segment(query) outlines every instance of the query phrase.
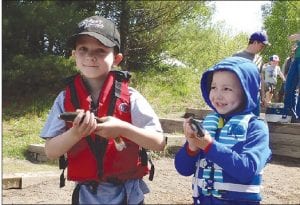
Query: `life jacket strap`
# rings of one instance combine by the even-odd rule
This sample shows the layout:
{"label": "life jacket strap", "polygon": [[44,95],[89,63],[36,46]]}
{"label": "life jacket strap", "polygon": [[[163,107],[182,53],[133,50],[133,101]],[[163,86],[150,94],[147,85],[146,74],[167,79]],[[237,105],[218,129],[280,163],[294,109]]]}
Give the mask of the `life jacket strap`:
{"label": "life jacket strap", "polygon": [[63,170],[60,176],[60,188],[64,187],[65,185],[65,181],[66,179],[64,175],[65,168],[67,167],[67,161],[64,155],[63,155],[59,157],[59,169],[62,169]]}
{"label": "life jacket strap", "polygon": [[105,139],[100,137],[101,136],[96,135],[95,137],[95,141],[92,140],[91,136],[87,136],[86,139],[87,142],[93,154],[96,159],[98,171],[98,176],[100,180],[102,178],[104,173],[103,170],[103,160],[106,150],[108,142],[109,141]]}
{"label": "life jacket strap", "polygon": [[153,181],[155,170],[154,164],[153,163],[151,159],[152,158],[149,158],[149,162],[151,166],[149,174],[149,180],[152,181]]}
{"label": "life jacket strap", "polygon": [[151,159],[147,153],[147,150],[146,149],[142,147],[141,151],[140,149],[141,164],[142,166],[146,166],[148,165],[148,161],[149,162],[151,166],[149,174],[149,180],[152,181],[154,177],[154,174],[155,170],[154,165]]}
{"label": "life jacket strap", "polygon": [[81,184],[77,184],[74,190],[73,189],[72,198],[72,205],[76,205],[79,204],[79,193]]}

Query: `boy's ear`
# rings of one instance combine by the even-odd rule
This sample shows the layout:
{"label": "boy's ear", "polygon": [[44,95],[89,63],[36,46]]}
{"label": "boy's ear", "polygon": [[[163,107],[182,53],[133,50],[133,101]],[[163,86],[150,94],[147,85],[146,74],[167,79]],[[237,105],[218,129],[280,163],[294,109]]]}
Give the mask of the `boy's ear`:
{"label": "boy's ear", "polygon": [[113,64],[114,66],[118,66],[123,59],[123,57],[122,53],[119,53],[115,55]]}
{"label": "boy's ear", "polygon": [[72,50],[71,56],[74,57],[75,57],[75,50]]}

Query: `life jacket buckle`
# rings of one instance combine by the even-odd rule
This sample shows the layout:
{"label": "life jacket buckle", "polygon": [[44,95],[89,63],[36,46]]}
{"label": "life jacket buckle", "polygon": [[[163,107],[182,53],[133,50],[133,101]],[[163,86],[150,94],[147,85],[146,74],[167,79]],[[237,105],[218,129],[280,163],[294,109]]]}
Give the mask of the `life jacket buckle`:
{"label": "life jacket buckle", "polygon": [[208,180],[205,180],[204,185],[205,189],[212,190],[214,189],[214,181],[210,179],[206,179]]}

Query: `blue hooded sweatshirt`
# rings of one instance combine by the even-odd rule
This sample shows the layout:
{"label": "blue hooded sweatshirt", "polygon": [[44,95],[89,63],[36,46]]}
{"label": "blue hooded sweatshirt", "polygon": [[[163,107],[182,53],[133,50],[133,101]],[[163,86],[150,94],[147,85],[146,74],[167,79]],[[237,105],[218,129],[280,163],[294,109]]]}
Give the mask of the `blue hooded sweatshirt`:
{"label": "blue hooded sweatshirt", "polygon": [[[188,142],[179,150],[175,157],[175,168],[182,176],[189,176],[194,174],[193,181],[193,194],[194,204],[257,204],[261,201],[260,190],[262,169],[264,168],[271,156],[271,151],[269,147],[269,134],[267,125],[261,120],[257,119],[253,112],[259,104],[257,100],[259,92],[260,77],[256,65],[249,60],[239,57],[230,57],[221,61],[203,73],[201,80],[201,87],[202,95],[205,101],[215,112],[207,116],[203,122],[204,128],[208,129],[212,123],[219,124],[212,119],[224,119],[224,128],[216,127],[216,129],[208,130],[214,139],[213,143],[205,153],[202,149],[196,156],[191,156],[187,150]],[[213,71],[226,70],[235,73],[238,78],[243,89],[245,98],[243,107],[238,112],[227,115],[219,115],[209,99],[209,95]]]}

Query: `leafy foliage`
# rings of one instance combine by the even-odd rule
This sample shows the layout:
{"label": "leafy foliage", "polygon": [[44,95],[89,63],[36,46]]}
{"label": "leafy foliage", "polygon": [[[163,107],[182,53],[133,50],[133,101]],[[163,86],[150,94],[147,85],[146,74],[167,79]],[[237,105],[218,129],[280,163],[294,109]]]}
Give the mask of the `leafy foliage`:
{"label": "leafy foliage", "polygon": [[14,99],[24,98],[26,95],[30,95],[31,97],[55,94],[64,87],[63,79],[77,72],[75,68],[74,63],[71,59],[66,59],[62,57],[54,56],[43,56],[35,59],[27,58],[23,55],[16,55],[9,64],[10,68],[3,72],[3,98],[4,104]]}
{"label": "leafy foliage", "polygon": [[273,1],[270,8],[266,8],[265,15],[264,24],[267,31],[269,38],[270,43],[271,42],[272,46],[268,48],[265,52],[265,60],[268,61],[268,57],[274,54],[278,54],[281,59],[281,63],[283,63],[285,58],[289,55],[291,50],[292,42],[288,41],[287,37],[292,34],[300,31],[300,1]]}

